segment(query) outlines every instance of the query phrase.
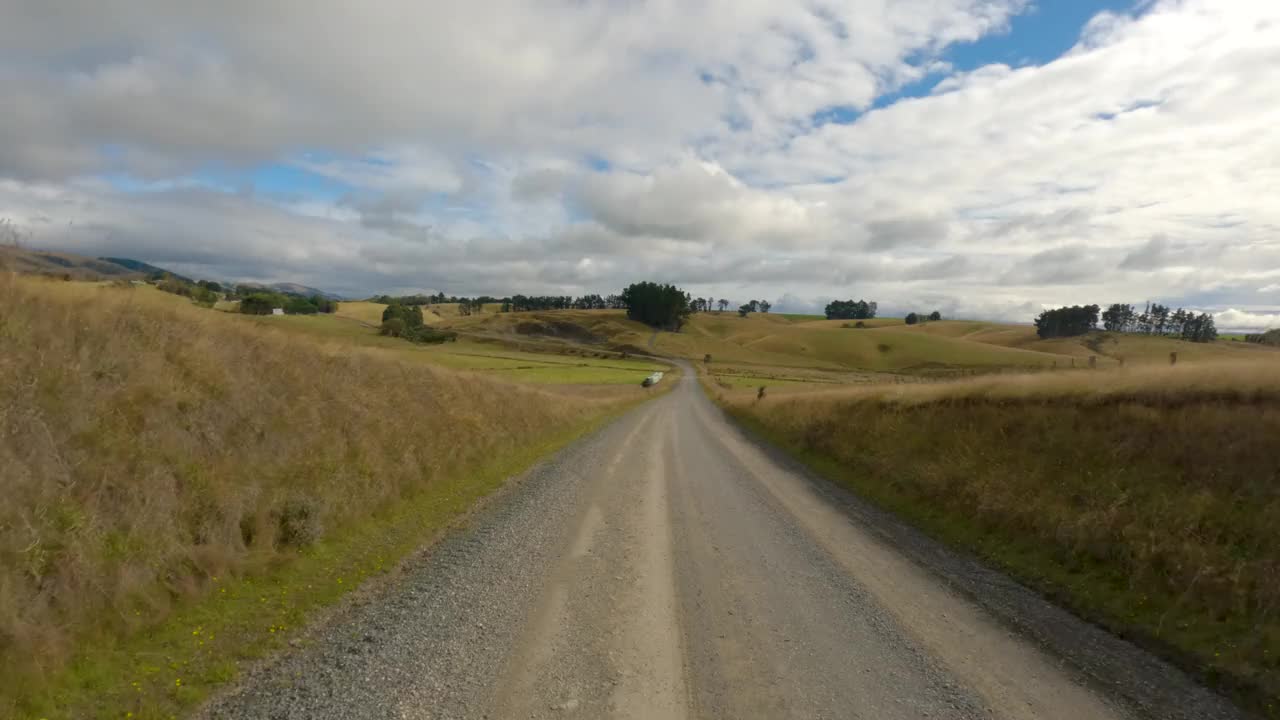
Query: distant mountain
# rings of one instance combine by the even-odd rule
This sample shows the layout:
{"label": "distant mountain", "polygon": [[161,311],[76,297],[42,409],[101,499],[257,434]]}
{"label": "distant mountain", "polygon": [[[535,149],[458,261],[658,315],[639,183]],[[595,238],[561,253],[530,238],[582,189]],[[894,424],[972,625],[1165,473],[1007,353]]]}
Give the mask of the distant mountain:
{"label": "distant mountain", "polygon": [[293,295],[309,297],[318,295],[325,298],[335,300],[342,300],[341,296],[312,287],[296,283],[281,283],[267,284],[252,282],[241,282],[234,285],[260,288],[288,295]]}
{"label": "distant mountain", "polygon": [[[0,266],[20,273],[65,276],[80,280],[145,279],[148,273],[113,260],[94,258],[70,253],[40,250],[13,246],[0,246]],[[146,263],[136,263],[151,268]],[[133,263],[137,261],[123,261]]]}
{"label": "distant mountain", "polygon": [[150,276],[166,274],[178,279],[188,282],[194,282],[190,279],[168,270],[140,261],[127,258],[101,257],[98,260],[113,264],[144,275]]}

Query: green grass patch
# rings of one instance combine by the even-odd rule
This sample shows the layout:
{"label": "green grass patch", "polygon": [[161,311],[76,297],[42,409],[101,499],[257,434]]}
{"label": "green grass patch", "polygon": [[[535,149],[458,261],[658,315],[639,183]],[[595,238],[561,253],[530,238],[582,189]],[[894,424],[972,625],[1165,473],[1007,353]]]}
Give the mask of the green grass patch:
{"label": "green grass patch", "polygon": [[599,427],[629,409],[633,404],[550,435],[542,441],[431,484],[421,493],[355,526],[341,531],[298,553],[296,557],[259,577],[217,578],[215,590],[208,597],[177,608],[163,624],[114,644],[100,643],[85,651],[38,696],[26,698],[20,707],[25,718],[114,718],[165,719],[183,713],[238,676],[244,665],[283,648],[317,611],[333,605],[369,579],[383,575],[512,477],[542,458]]}

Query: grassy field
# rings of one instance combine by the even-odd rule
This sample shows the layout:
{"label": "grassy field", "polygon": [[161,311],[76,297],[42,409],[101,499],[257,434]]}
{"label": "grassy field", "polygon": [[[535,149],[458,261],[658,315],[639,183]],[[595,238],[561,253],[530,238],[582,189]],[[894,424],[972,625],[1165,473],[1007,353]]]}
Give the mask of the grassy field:
{"label": "grassy field", "polygon": [[[895,319],[866,320],[867,328],[847,328],[848,321],[808,320],[796,322],[780,315],[753,315],[743,319],[735,315],[710,313],[693,316],[681,333],[661,333],[656,342],[660,351],[698,360],[710,353],[714,363],[749,364],[778,368],[785,367],[813,368],[837,371],[860,370],[864,371],[926,374],[945,369],[978,369],[1008,367],[1049,367],[1055,362],[1065,365],[1071,361],[1069,356],[1048,352],[969,341],[942,333],[919,333]],[[929,326],[946,326],[944,321]]]}
{"label": "grassy field", "polygon": [[909,327],[899,318],[865,320],[866,328],[854,328],[849,321],[771,314],[754,314],[744,319],[733,312],[694,314],[680,333],[658,332],[627,320],[621,311],[560,311],[537,313],[484,314],[453,320],[446,324],[469,338],[536,343],[543,352],[581,346],[674,356],[699,361],[711,355],[706,371],[730,386],[775,387],[791,392],[826,389],[831,383],[861,385],[870,382],[914,382],[920,380],[943,380],[993,373],[1059,370],[1088,367],[1091,355],[1102,370],[1127,365],[1167,366],[1170,352],[1177,352],[1181,365],[1255,358],[1269,350],[1236,342],[1198,344],[1163,338],[1099,333],[1089,337],[1040,341],[1031,326],[968,321],[938,321]]}
{"label": "grassy field", "polygon": [[481,373],[527,383],[550,384],[620,385],[637,384],[653,370],[668,370],[668,364],[646,359],[632,358],[623,359],[618,352],[586,347],[571,346],[542,348],[545,352],[530,352],[514,349],[502,344],[469,339],[465,336],[456,342],[433,345],[416,345],[400,339],[380,336],[375,330],[347,316],[334,315],[243,317],[243,322],[309,336],[341,346],[358,346],[408,362]]}
{"label": "grassy field", "polygon": [[[513,471],[607,416],[647,396],[639,387],[528,385],[497,379],[541,374],[562,382],[582,371],[568,358],[480,357],[449,356],[462,363],[510,363],[488,375],[458,372],[405,358],[419,349],[406,343],[396,351],[344,341],[344,334],[295,332],[290,326],[313,318],[253,318],[201,309],[151,289],[28,280],[2,274],[0,285],[0,404],[0,575],[0,717],[168,717],[236,674],[239,663],[281,642],[316,607],[331,602],[368,575],[382,571]],[[631,373],[633,366],[612,360],[588,373]],[[333,327],[367,329],[348,319],[327,318]]]}
{"label": "grassy field", "polygon": [[335,316],[353,320],[373,326],[380,326],[382,319],[382,314],[387,305],[366,301],[340,301]]}
{"label": "grassy field", "polygon": [[753,390],[711,389],[734,416],[828,475],[948,541],[978,553],[1076,611],[1179,662],[1205,680],[1269,716],[1280,716],[1280,585],[1274,581],[1280,564],[1280,456],[1280,355],[1254,355],[1251,362],[1207,362],[1171,367],[987,377],[949,383],[870,386],[756,400]]}

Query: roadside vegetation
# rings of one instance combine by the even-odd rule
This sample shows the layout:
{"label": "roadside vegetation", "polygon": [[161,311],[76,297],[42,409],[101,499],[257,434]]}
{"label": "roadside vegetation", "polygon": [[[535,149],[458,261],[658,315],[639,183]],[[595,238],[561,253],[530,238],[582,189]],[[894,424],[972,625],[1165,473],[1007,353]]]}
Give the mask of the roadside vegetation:
{"label": "roadside vegetation", "polygon": [[513,470],[644,395],[638,387],[627,393],[562,392],[404,362],[393,354],[322,342],[272,326],[272,321],[354,323],[335,318],[243,318],[176,302],[152,288],[44,281],[1,274],[0,284],[0,414],[0,600],[0,717],[167,716],[236,674],[236,662],[278,642],[312,607],[329,602],[366,575],[382,571]]}
{"label": "roadside vegetation", "polygon": [[881,385],[775,398],[716,386],[711,389],[732,414],[828,476],[909,519],[943,539],[976,552],[1069,607],[1176,660],[1213,685],[1273,717],[1280,702],[1280,524],[1280,454],[1275,451],[1280,429],[1280,356],[1268,353],[1248,362],[1090,372],[1041,373],[919,385]]}

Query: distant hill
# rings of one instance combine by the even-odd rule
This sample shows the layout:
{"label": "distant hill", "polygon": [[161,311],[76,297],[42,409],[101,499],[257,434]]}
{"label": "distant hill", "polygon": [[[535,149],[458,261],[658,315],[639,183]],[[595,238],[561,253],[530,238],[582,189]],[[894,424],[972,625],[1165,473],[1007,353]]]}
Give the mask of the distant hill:
{"label": "distant hill", "polygon": [[[0,246],[0,266],[20,273],[70,277],[79,280],[144,279],[148,273],[124,264],[122,262],[136,263],[135,261],[122,261],[94,258],[70,253],[40,250],[11,246]],[[152,268],[144,263],[136,264]]]}
{"label": "distant hill", "polygon": [[342,300],[341,296],[312,287],[296,283],[281,283],[267,284],[251,282],[232,283],[237,286],[254,287],[289,295],[309,297],[318,295],[325,298],[335,300]]}
{"label": "distant hill", "polygon": [[191,279],[165,269],[140,261],[127,258],[101,257],[98,260],[113,264],[147,276],[153,276],[165,274],[186,282],[194,282]]}

